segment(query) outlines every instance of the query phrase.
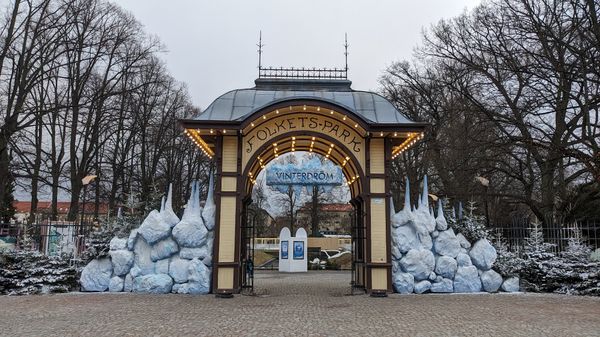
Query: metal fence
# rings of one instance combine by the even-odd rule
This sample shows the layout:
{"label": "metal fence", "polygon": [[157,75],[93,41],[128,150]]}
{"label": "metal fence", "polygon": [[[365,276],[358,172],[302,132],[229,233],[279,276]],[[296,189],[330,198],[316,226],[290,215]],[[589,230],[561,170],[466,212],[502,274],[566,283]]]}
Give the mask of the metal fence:
{"label": "metal fence", "polygon": [[[542,234],[545,242],[552,244],[551,251],[557,253],[565,251],[569,244],[569,240],[573,238],[577,238],[584,244],[593,249],[600,248],[600,220],[584,220],[568,223],[559,223],[539,224],[538,229]],[[527,238],[534,229],[534,224],[527,220],[517,220],[508,225],[493,226],[490,230],[492,238],[497,237],[499,233],[510,251],[517,253],[522,253],[525,247]]]}
{"label": "metal fence", "polygon": [[0,248],[12,250],[35,250],[47,255],[59,255],[66,254],[75,257],[79,256],[85,249],[88,236],[94,230],[95,226],[94,219],[90,216],[83,217],[83,222],[79,217],[77,221],[55,221],[37,215],[33,224],[0,224],[0,239],[4,244]]}

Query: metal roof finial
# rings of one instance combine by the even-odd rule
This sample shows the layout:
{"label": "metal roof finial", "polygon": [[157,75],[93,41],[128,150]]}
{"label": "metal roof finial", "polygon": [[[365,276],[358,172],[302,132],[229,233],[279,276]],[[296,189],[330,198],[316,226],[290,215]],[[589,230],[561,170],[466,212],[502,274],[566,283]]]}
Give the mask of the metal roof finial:
{"label": "metal roof finial", "polygon": [[345,33],[345,42],[344,46],[345,50],[344,54],[345,56],[345,67],[346,73],[348,70],[348,49],[349,45],[347,39],[347,33]]}
{"label": "metal roof finial", "polygon": [[262,68],[262,47],[264,46],[262,43],[262,31],[259,31],[259,43],[257,44],[258,48],[258,60],[259,76],[260,78],[260,71]]}

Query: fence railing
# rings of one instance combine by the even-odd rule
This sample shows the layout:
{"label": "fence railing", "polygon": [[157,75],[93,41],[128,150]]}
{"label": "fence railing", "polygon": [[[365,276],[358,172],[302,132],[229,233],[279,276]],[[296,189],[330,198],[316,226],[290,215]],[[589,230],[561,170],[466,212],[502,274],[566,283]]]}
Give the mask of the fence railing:
{"label": "fence railing", "polygon": [[[565,251],[569,245],[569,240],[573,238],[578,238],[580,242],[594,249],[600,248],[600,220],[585,220],[568,223],[560,223],[538,224],[538,231],[542,233],[545,242],[553,246],[549,249],[554,253],[559,253]],[[523,253],[527,240],[534,229],[534,225],[528,221],[516,221],[508,225],[501,225],[490,227],[490,233],[492,238],[500,234],[505,243],[510,251],[517,253]]]}
{"label": "fence railing", "polygon": [[35,250],[47,255],[58,255],[67,254],[75,257],[80,255],[86,248],[86,244],[89,234],[94,230],[94,224],[93,217],[89,216],[85,216],[82,223],[80,218],[76,221],[54,221],[40,217],[36,217],[34,223],[30,224],[0,224],[0,238],[4,243],[0,248],[11,250]]}
{"label": "fence railing", "polygon": [[339,80],[348,78],[347,74],[348,70],[345,68],[307,68],[303,67],[299,68],[289,67],[291,68],[278,67],[259,67],[259,78],[264,79],[332,79]]}

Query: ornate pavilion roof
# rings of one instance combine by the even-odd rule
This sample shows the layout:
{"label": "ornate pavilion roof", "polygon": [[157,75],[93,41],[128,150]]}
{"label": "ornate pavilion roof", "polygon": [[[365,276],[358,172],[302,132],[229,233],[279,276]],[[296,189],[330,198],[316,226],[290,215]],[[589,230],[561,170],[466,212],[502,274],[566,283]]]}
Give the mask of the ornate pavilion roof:
{"label": "ornate pavilion roof", "polygon": [[251,88],[232,90],[219,97],[208,106],[204,111],[187,119],[188,122],[199,121],[232,121],[242,122],[255,112],[274,104],[292,100],[316,100],[326,102],[343,108],[353,113],[360,118],[367,124],[372,125],[377,124],[407,126],[419,126],[423,124],[411,121],[401,114],[387,99],[373,92],[359,91],[351,89],[351,81],[344,79],[300,79],[260,78],[255,81],[255,87]]}

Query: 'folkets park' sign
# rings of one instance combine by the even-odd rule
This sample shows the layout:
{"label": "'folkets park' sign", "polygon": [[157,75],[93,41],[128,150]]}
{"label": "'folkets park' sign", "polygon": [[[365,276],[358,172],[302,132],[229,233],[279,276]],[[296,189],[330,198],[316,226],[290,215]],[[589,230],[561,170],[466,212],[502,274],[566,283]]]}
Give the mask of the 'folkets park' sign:
{"label": "'folkets park' sign", "polygon": [[252,153],[261,145],[280,134],[293,131],[310,131],[325,134],[338,140],[356,154],[363,152],[363,137],[359,134],[350,126],[335,119],[328,116],[316,116],[308,114],[296,113],[298,114],[277,117],[271,119],[266,122],[256,126],[244,138],[244,151],[249,154]]}

